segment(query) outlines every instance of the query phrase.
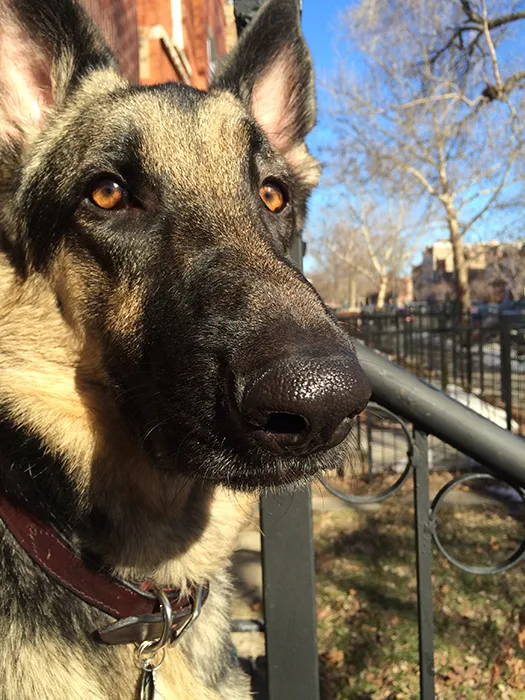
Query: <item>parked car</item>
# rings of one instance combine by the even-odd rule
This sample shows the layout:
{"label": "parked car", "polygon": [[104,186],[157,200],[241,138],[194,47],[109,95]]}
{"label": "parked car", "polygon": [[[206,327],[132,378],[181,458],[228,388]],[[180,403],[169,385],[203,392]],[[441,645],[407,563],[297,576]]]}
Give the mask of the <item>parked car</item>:
{"label": "parked car", "polygon": [[405,307],[396,309],[396,315],[405,323],[413,323],[415,319],[415,315],[412,312],[408,305]]}
{"label": "parked car", "polygon": [[517,357],[521,358],[525,356],[525,313],[514,321],[512,321],[512,325],[510,326],[509,333],[511,340],[511,350],[515,349]]}

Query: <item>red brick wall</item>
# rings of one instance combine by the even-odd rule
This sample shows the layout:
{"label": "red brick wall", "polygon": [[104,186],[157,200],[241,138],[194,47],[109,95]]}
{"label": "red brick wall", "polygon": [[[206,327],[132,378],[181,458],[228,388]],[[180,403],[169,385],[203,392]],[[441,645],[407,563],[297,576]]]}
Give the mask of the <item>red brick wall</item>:
{"label": "red brick wall", "polygon": [[192,69],[192,84],[196,87],[201,87],[195,83],[194,75],[197,70],[199,49],[197,42],[201,40],[198,36],[198,26],[200,13],[200,9],[193,0],[182,0],[182,15],[184,42],[184,49]]}
{"label": "red brick wall", "polygon": [[219,55],[224,56],[226,52],[226,27],[224,5],[226,0],[208,0],[208,23],[214,35]]}
{"label": "red brick wall", "polygon": [[[166,39],[171,40],[173,34],[171,0],[81,0],[101,30],[110,47],[115,53],[122,71],[131,81],[146,84],[174,81],[184,81],[184,74],[179,70],[160,39],[154,27],[164,27]],[[224,0],[181,0],[184,43],[184,52],[191,67],[191,84],[201,89],[207,89],[209,76],[208,55],[208,27],[211,32],[218,55],[223,56],[226,52]]]}
{"label": "red brick wall", "polygon": [[185,43],[194,45],[194,52],[192,65],[193,73],[193,85],[201,89],[206,89],[208,85],[209,72],[208,59],[208,29],[210,29],[215,42],[215,47],[219,56],[224,56],[226,52],[224,0],[190,0],[193,5],[193,13],[194,25],[192,31],[188,26],[190,33],[187,43],[185,35]]}
{"label": "red brick wall", "polygon": [[140,82],[144,84],[152,84],[173,81],[179,81],[183,78],[178,72],[170,59],[159,38],[150,36],[152,28],[159,25],[164,28],[168,37],[172,38],[172,23],[171,4],[170,0],[137,0],[138,10],[138,22],[140,42]]}
{"label": "red brick wall", "polygon": [[83,4],[102,32],[106,41],[117,57],[122,73],[133,82],[138,82],[139,76],[138,50],[137,11],[137,0],[82,0]]}
{"label": "red brick wall", "polygon": [[[205,90],[208,85],[208,25],[211,29],[219,55],[225,54],[225,37],[224,0],[181,0],[182,20],[184,43],[184,52],[191,67],[191,85]],[[183,79],[167,56],[166,52],[157,40],[149,39],[149,66],[146,66],[146,57],[141,64],[141,82],[150,83],[163,82]],[[150,29],[157,24],[162,24],[171,38],[173,32],[171,10],[171,0],[138,0],[138,15],[139,31],[143,42],[148,35]]]}

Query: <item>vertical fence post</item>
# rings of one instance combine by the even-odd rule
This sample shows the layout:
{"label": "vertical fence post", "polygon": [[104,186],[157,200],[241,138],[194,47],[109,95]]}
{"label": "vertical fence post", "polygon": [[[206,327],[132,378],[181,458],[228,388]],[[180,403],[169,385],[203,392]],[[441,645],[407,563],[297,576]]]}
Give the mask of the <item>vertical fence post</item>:
{"label": "vertical fence post", "polygon": [[472,390],[472,315],[470,312],[467,318],[466,317],[467,322],[466,331],[466,340],[465,344],[466,354],[466,385],[465,389],[467,394],[471,394]]}
{"label": "vertical fence post", "polygon": [[[310,488],[305,488],[287,496],[266,495],[261,498],[260,509],[262,536],[263,591],[268,679],[268,700],[320,700],[317,639],[313,533]],[[299,237],[294,243],[291,256],[300,269],[302,266],[302,243]]]}
{"label": "vertical fence post", "polygon": [[[457,327],[457,323],[455,323],[455,316],[451,330],[452,364],[453,385],[457,384],[458,374],[457,363],[457,348],[458,344],[457,341],[456,334],[460,332]],[[461,340],[460,334],[458,335],[460,342]]]}
{"label": "vertical fence post", "polygon": [[264,614],[266,629],[266,655],[268,675],[268,700],[320,700],[318,661],[315,596],[314,552],[310,489],[304,489],[288,496],[266,496],[261,499],[262,552],[264,583]]}
{"label": "vertical fence post", "polygon": [[483,326],[484,316],[480,315],[479,333],[479,337],[478,341],[479,345],[478,349],[479,351],[479,369],[480,377],[479,381],[480,389],[480,394],[482,398],[485,390],[484,373],[484,330]]}
{"label": "vertical fence post", "polygon": [[400,321],[399,314],[396,310],[396,326],[395,330],[396,338],[396,361],[399,365],[400,361]]}
{"label": "vertical fence post", "polygon": [[419,640],[420,690],[422,700],[434,700],[435,696],[434,683],[434,640],[433,617],[432,568],[432,538],[430,520],[430,505],[428,459],[428,438],[426,434],[416,428],[414,436],[414,452],[413,459],[415,519],[417,567],[418,616]]}
{"label": "vertical fence post", "polygon": [[436,317],[433,311],[429,316],[428,344],[427,345],[427,361],[428,369],[427,380],[432,383],[434,368],[434,355],[436,334],[435,330],[436,324],[435,325]]}
{"label": "vertical fence post", "polygon": [[505,405],[506,419],[506,424],[507,430],[512,431],[512,389],[511,356],[510,327],[508,315],[500,314],[500,368],[501,390],[501,398]]}
{"label": "vertical fence post", "polygon": [[440,369],[441,391],[446,392],[448,384],[449,375],[448,366],[449,359],[446,352],[446,321],[444,315],[440,313],[439,320],[440,355]]}

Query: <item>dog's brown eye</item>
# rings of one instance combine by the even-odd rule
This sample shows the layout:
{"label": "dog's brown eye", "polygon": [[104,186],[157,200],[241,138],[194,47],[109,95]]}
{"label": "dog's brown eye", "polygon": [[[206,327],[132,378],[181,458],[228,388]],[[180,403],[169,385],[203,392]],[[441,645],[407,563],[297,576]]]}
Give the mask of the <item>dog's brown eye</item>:
{"label": "dog's brown eye", "polygon": [[268,182],[263,184],[259,190],[260,197],[271,212],[276,213],[282,212],[288,202],[284,191],[277,183],[272,182]]}
{"label": "dog's brown eye", "polygon": [[110,179],[104,179],[98,183],[91,191],[91,198],[94,204],[103,209],[112,210],[124,208],[128,202],[129,194],[120,184]]}

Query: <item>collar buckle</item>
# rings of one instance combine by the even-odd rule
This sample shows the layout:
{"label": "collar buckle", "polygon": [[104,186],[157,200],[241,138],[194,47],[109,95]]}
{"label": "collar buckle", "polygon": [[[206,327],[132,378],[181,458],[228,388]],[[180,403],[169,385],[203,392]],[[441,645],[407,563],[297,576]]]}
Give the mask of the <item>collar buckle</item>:
{"label": "collar buckle", "polygon": [[199,584],[188,597],[188,603],[180,608],[173,609],[174,599],[170,597],[170,593],[155,587],[154,592],[159,604],[160,609],[158,613],[133,616],[127,617],[98,630],[97,635],[102,642],[112,645],[134,643],[141,646],[141,655],[149,660],[168,645],[174,645],[199,617],[208,587]]}

